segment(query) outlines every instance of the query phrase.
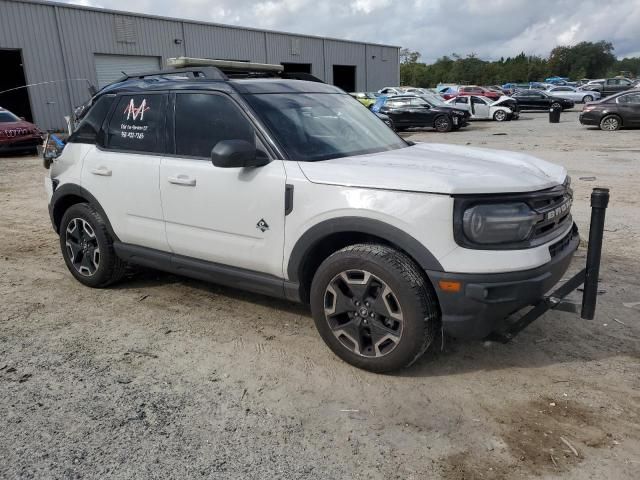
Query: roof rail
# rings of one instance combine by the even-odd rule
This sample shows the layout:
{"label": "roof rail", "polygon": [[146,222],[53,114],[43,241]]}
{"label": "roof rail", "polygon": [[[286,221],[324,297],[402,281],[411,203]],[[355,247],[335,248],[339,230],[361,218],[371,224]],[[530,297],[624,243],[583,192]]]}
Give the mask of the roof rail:
{"label": "roof rail", "polygon": [[166,62],[168,67],[180,68],[191,67],[202,67],[207,66],[216,68],[223,72],[264,72],[279,73],[283,71],[284,67],[279,64],[269,64],[237,61],[206,59],[202,58],[182,57],[168,58]]}
{"label": "roof rail", "polygon": [[224,73],[217,68],[204,66],[197,68],[176,68],[132,74],[125,74],[116,82],[122,82],[131,79],[140,79],[152,77],[175,77],[184,74],[184,76],[191,78],[202,78],[214,80],[226,80],[228,79]]}

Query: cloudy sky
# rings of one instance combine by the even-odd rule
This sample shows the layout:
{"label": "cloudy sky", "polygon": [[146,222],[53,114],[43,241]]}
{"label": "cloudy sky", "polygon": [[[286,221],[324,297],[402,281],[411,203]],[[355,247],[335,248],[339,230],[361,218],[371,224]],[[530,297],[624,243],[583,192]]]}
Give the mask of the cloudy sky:
{"label": "cloudy sky", "polygon": [[71,3],[205,21],[398,45],[422,52],[423,61],[430,62],[441,56],[456,53],[464,55],[474,53],[483,58],[497,58],[522,52],[545,55],[557,44],[571,45],[584,40],[590,41],[607,40],[613,43],[617,57],[640,56],[640,0],[371,0],[162,0],[62,0]]}

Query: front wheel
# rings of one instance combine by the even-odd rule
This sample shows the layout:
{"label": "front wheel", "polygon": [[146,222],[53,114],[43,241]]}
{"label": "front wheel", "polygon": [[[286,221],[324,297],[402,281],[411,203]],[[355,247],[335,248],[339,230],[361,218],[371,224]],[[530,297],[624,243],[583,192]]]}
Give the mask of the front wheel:
{"label": "front wheel", "polygon": [[63,216],[59,230],[62,255],[71,274],[81,283],[87,286],[95,288],[104,287],[121,279],[125,271],[126,263],[117,257],[113,248],[113,240],[107,230],[106,223],[98,211],[87,203],[72,205]]}
{"label": "front wheel", "polygon": [[600,129],[607,131],[615,131],[620,129],[621,125],[620,118],[614,115],[608,115],[603,118],[600,123]]}
{"label": "front wheel", "polygon": [[556,109],[560,109],[562,112],[563,108],[562,105],[560,103],[556,102],[555,102],[551,104],[551,108]]}
{"label": "front wheel", "polygon": [[594,100],[593,96],[589,95],[587,95],[583,97],[583,103],[593,102],[592,101]]}
{"label": "front wheel", "polygon": [[358,244],[343,248],[326,259],[319,267],[313,279],[311,289],[311,308],[315,324],[323,340],[337,356],[356,367],[375,372],[387,372],[405,367],[417,360],[433,341],[439,320],[439,311],[432,288],[414,262],[405,255],[390,247],[376,244]]}
{"label": "front wheel", "polygon": [[499,110],[495,112],[493,116],[494,120],[500,122],[504,121],[508,119],[508,116],[506,112],[502,110]]}
{"label": "front wheel", "polygon": [[443,133],[448,132],[452,130],[452,122],[450,118],[444,115],[443,115],[436,118],[434,122],[434,128],[439,132]]}

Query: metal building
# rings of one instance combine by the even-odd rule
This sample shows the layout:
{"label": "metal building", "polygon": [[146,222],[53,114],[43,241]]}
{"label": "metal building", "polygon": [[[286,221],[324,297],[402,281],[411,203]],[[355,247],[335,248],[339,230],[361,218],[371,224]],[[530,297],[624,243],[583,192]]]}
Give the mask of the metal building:
{"label": "metal building", "polygon": [[349,91],[368,91],[399,84],[399,47],[247,28],[92,8],[35,0],[0,0],[0,92],[18,86],[43,82],[50,83],[0,94],[0,105],[34,122],[42,129],[64,128],[64,116],[88,98],[88,84],[100,87],[119,78],[123,73],[157,69],[170,57],[183,56],[283,64],[285,71],[307,72]]}

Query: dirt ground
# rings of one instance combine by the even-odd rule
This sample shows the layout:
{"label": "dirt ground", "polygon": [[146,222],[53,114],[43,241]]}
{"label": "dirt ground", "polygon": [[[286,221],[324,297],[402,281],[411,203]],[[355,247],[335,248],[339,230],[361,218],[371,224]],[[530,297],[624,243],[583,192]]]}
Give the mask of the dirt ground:
{"label": "dirt ground", "polygon": [[[640,131],[602,132],[577,125],[577,113],[567,112],[559,125],[550,125],[542,113],[525,113],[520,121],[504,123],[479,122],[460,132],[441,134],[427,131],[405,135],[414,140],[463,144],[526,151],[568,167],[575,187],[574,217],[586,239],[589,191],[594,185],[611,187],[597,318],[589,322],[567,313],[548,313],[509,344],[445,340],[411,368],[393,375],[374,375],[353,368],[334,357],[316,333],[308,311],[297,305],[160,273],[143,271],[112,288],[97,291],[80,286],[67,271],[48,218],[40,159],[32,157],[0,158],[0,478],[117,478],[492,479],[537,478],[588,479],[638,479],[640,475],[640,302],[640,250]],[[580,251],[573,268],[584,262],[584,251]]]}

